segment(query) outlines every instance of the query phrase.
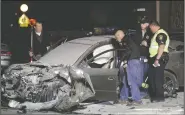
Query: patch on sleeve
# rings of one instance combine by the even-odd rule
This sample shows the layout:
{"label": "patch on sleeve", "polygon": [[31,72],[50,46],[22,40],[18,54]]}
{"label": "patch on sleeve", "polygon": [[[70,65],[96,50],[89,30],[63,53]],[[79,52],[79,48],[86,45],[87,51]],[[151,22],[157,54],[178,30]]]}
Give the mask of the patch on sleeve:
{"label": "patch on sleeve", "polygon": [[162,40],[163,39],[163,35],[159,35],[159,40]]}

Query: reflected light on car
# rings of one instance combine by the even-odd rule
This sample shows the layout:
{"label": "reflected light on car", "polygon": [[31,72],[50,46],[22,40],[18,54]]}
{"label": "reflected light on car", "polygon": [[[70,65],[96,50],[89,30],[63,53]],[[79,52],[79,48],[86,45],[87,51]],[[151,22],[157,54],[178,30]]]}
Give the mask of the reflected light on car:
{"label": "reflected light on car", "polygon": [[59,74],[59,71],[56,71],[53,73],[58,74]]}
{"label": "reflected light on car", "polygon": [[11,56],[13,54],[11,52],[3,51],[1,51],[1,56]]}
{"label": "reflected light on car", "polygon": [[76,69],[76,74],[79,75],[83,75],[83,71],[79,69],[77,71]]}

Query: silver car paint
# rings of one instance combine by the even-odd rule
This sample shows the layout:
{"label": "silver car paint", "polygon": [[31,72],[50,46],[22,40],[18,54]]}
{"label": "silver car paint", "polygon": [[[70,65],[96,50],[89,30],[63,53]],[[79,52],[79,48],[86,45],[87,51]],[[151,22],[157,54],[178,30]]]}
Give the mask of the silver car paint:
{"label": "silver car paint", "polygon": [[77,61],[80,56],[84,54],[87,50],[93,47],[93,45],[98,43],[102,41],[110,40],[113,36],[92,36],[90,37],[86,37],[73,40],[72,40],[61,45],[56,48],[50,52],[48,53],[39,60],[40,61],[43,63],[46,63],[52,65],[57,65],[61,64],[68,65],[72,65]]}

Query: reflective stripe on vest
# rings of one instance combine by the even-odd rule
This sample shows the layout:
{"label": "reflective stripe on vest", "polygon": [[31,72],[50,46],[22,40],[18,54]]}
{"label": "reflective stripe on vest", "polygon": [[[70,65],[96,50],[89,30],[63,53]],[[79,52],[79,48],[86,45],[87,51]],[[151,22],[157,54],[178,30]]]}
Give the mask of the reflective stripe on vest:
{"label": "reflective stripe on vest", "polygon": [[158,48],[159,48],[157,41],[156,43],[156,38],[158,34],[163,33],[167,36],[166,44],[165,45],[164,52],[169,52],[168,49],[169,43],[170,41],[169,36],[166,31],[165,31],[162,29],[161,29],[157,31],[154,35],[151,40],[150,48],[149,49],[150,57],[154,57],[158,52]]}

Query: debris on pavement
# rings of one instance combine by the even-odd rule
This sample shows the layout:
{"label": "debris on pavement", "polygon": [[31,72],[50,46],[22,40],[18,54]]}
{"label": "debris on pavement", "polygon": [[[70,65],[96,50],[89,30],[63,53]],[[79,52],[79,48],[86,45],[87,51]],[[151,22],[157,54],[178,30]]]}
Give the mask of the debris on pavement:
{"label": "debris on pavement", "polygon": [[130,107],[132,108],[128,108],[131,109],[135,109],[135,107]]}
{"label": "debris on pavement", "polygon": [[[4,98],[7,100],[3,100],[3,103],[8,103],[8,106],[12,108],[22,109],[23,114],[26,110],[36,110],[34,111],[43,110],[48,110],[53,109],[57,111],[65,111],[75,106],[78,106],[80,102],[82,102],[87,99],[93,97],[95,94],[95,92],[90,79],[89,75],[85,73],[81,70],[72,66],[67,66],[61,65],[50,67],[43,65],[38,62],[34,62],[36,63],[28,64],[15,64],[9,67],[5,72],[5,73],[1,79],[2,87],[1,93]],[[21,107],[25,107],[24,109]],[[21,109],[19,112],[21,113]]]}

